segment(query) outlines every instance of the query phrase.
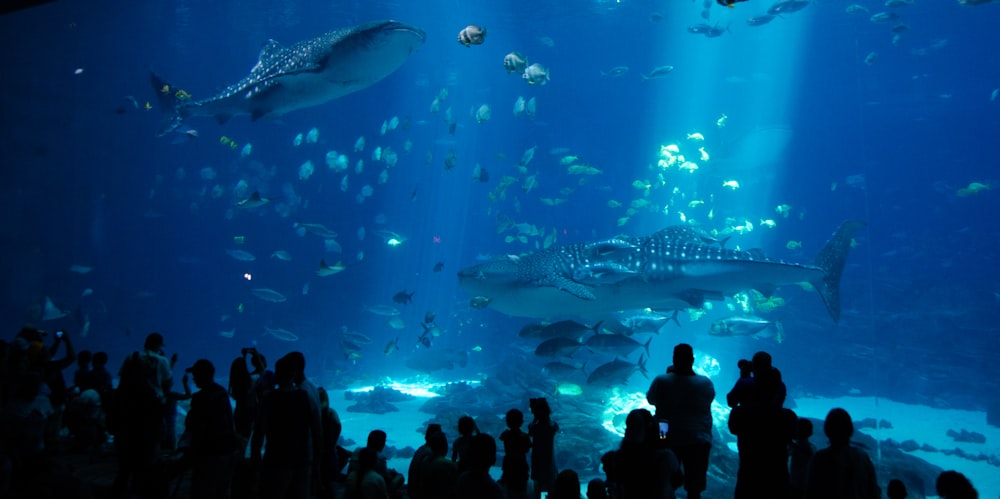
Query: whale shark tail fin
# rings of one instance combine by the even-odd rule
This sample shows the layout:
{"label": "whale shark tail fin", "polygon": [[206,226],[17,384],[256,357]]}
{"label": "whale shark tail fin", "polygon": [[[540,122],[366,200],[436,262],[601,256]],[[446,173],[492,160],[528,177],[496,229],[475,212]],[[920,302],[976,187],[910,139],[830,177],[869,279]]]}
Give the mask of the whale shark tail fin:
{"label": "whale shark tail fin", "polygon": [[150,72],[150,78],[151,84],[157,96],[157,101],[163,115],[163,120],[156,136],[162,137],[176,130],[182,125],[184,117],[183,110],[181,104],[185,101],[182,97],[188,95],[181,90],[177,90],[166,80],[154,72]]}
{"label": "whale shark tail fin", "polygon": [[813,283],[820,295],[830,315],[835,322],[839,322],[840,310],[840,280],[847,259],[848,253],[852,245],[852,239],[855,232],[867,224],[861,221],[849,220],[841,224],[831,238],[820,251],[815,260],[815,265],[824,271],[823,277],[818,281]]}

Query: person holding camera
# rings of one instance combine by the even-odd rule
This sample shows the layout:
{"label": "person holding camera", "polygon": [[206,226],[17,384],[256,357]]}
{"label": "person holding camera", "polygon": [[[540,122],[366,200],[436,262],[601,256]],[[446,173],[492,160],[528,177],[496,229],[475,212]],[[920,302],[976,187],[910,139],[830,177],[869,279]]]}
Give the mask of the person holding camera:
{"label": "person holding camera", "polygon": [[682,343],[675,346],[673,353],[673,364],[665,374],[657,376],[652,382],[647,393],[647,402],[656,407],[655,419],[668,423],[666,442],[680,461],[684,477],[684,486],[688,499],[699,499],[706,486],[706,478],[712,439],[712,423],[711,405],[715,397],[714,385],[710,379],[693,371],[694,353],[691,345]]}

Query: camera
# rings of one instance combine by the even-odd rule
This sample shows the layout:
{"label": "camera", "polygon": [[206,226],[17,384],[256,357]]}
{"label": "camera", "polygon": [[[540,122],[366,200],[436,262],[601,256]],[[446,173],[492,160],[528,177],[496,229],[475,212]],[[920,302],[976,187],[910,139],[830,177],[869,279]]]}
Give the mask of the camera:
{"label": "camera", "polygon": [[659,430],[659,438],[662,440],[666,439],[669,429],[669,425],[668,421],[664,420],[658,420]]}

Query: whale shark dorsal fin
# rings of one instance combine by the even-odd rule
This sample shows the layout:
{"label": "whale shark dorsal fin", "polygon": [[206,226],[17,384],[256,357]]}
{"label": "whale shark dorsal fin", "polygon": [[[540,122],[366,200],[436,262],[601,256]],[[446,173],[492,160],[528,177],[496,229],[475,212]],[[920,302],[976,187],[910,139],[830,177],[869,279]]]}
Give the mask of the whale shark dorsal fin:
{"label": "whale shark dorsal fin", "polygon": [[273,39],[269,39],[263,46],[259,55],[258,62],[261,65],[266,65],[274,58],[275,58],[282,48],[279,42]]}

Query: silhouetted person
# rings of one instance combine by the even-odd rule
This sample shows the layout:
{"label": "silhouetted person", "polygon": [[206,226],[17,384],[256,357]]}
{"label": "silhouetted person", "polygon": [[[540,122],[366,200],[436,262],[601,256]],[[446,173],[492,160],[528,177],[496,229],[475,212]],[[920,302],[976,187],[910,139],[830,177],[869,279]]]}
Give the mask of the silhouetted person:
{"label": "silhouetted person", "polygon": [[877,484],[874,466],[866,451],[850,445],[850,438],[854,432],[853,422],[845,409],[834,408],[827,415],[824,425],[824,432],[831,443],[828,448],[817,451],[809,465],[804,498],[810,499],[841,499],[845,498],[864,499],[876,499],[881,497],[881,491]]}
{"label": "silhouetted person", "polygon": [[342,431],[342,424],[338,414],[330,405],[329,395],[324,388],[318,387],[318,393],[320,402],[323,442],[321,452],[321,459],[320,482],[322,495],[332,497],[334,484],[339,476],[340,465],[337,447]]}
{"label": "silhouetted person", "polygon": [[779,371],[773,367],[770,355],[765,352],[757,352],[753,357],[753,382],[747,398],[730,411],[729,430],[736,436],[739,455],[739,466],[735,494],[736,499],[755,499],[761,497],[786,497],[789,493],[788,447],[793,439],[797,417],[793,411],[783,408],[786,390]]}
{"label": "silhouetted person", "polygon": [[16,379],[11,380],[11,391],[6,405],[0,413],[0,457],[5,456],[9,458],[10,487],[14,493],[11,497],[42,497],[45,495],[34,495],[39,481],[44,481],[44,472],[48,467],[48,460],[46,452],[46,434],[55,412],[47,396],[41,393],[42,377],[40,372],[28,370],[20,373]]}
{"label": "silhouetted person", "polygon": [[712,424],[711,405],[715,395],[714,386],[709,378],[693,372],[694,352],[690,345],[682,343],[674,347],[672,368],[666,374],[657,376],[652,382],[647,393],[647,401],[656,408],[655,419],[669,422],[667,438],[670,447],[680,461],[684,477],[684,487],[689,499],[698,499],[706,487],[706,478],[712,439]]}
{"label": "silhouetted person", "polygon": [[[442,432],[431,434],[429,444],[433,454],[432,458],[422,466],[421,480],[423,497],[430,499],[454,499],[456,495],[457,480],[459,475],[458,468],[458,463],[448,458],[448,444],[446,435]],[[470,459],[467,454],[465,460]]]}
{"label": "silhouetted person", "polygon": [[978,499],[978,492],[973,486],[966,476],[954,470],[943,471],[937,478],[936,483],[936,493],[943,499]]}
{"label": "silhouetted person", "polygon": [[[62,420],[66,402],[69,394],[62,371],[74,364],[76,360],[76,354],[68,332],[60,330],[54,336],[53,343],[48,350],[43,350],[38,358],[39,362],[38,367],[43,376],[44,383],[48,388],[48,395],[52,406],[55,411],[50,419],[51,423],[46,438],[50,452],[56,451],[58,434],[63,425]],[[60,344],[65,344],[65,356],[60,359],[53,359],[59,349]]]}
{"label": "silhouetted person", "polygon": [[554,499],[581,499],[580,492],[581,485],[578,474],[574,470],[568,469],[564,469],[557,475],[552,492],[550,493],[549,498]]}
{"label": "silhouetted person", "polygon": [[91,371],[92,353],[88,350],[82,350],[77,355],[76,361],[77,367],[73,375],[73,385],[78,391],[79,394],[90,388],[89,384],[91,376]]}
{"label": "silhouetted person", "polygon": [[229,496],[231,480],[233,474],[238,443],[233,424],[233,413],[226,389],[214,381],[215,368],[211,362],[202,358],[185,371],[191,374],[198,391],[192,395],[189,411],[185,419],[185,426],[189,446],[184,457],[189,460],[192,469],[190,494],[193,499],[221,499]]}
{"label": "silhouetted person", "polygon": [[161,493],[162,485],[154,481],[161,440],[164,434],[164,414],[166,402],[166,394],[170,389],[172,381],[169,362],[162,354],[164,343],[162,335],[152,332],[146,338],[142,352],[134,352],[126,357],[119,372],[119,383],[114,398],[114,415],[115,443],[119,460],[119,467],[114,486],[115,497],[125,497],[130,481],[133,485],[134,492],[142,497],[154,496]]}
{"label": "silhouetted person", "polygon": [[586,494],[586,499],[608,499],[608,493],[605,481],[598,478],[594,478],[589,481],[587,485]]}
{"label": "silhouetted person", "polygon": [[530,474],[533,481],[533,492],[536,497],[540,497],[541,492],[550,492],[558,472],[555,461],[554,444],[554,438],[559,429],[559,425],[551,420],[551,409],[545,397],[529,399],[529,408],[534,417],[528,428],[528,434],[531,441],[531,465]]}
{"label": "silhouetted person", "polygon": [[908,493],[905,484],[901,480],[897,479],[893,479],[889,481],[887,488],[887,495],[888,499],[905,499],[908,495]]}
{"label": "silhouetted person", "polygon": [[473,418],[467,415],[460,417],[457,424],[459,436],[455,441],[452,447],[452,454],[451,459],[456,462],[459,474],[467,470],[468,466],[467,456],[470,443],[473,436],[480,433]]}
{"label": "silhouetted person", "polygon": [[619,499],[671,499],[675,497],[674,489],[684,482],[680,469],[680,464],[674,453],[663,445],[660,439],[659,422],[645,409],[637,409],[630,412],[626,419],[625,435],[618,450],[614,455],[613,472],[608,473],[609,480],[613,478],[617,487],[615,491]]}
{"label": "silhouetted person", "polygon": [[[275,365],[276,389],[267,394],[263,400],[251,441],[251,461],[256,469],[260,469],[262,499],[307,499],[310,495],[311,482],[318,477],[318,470],[313,468],[322,444],[321,425],[318,411],[313,411],[308,394],[295,385],[296,372],[293,365],[284,358]],[[267,446],[262,459],[260,454],[266,436]]]}
{"label": "silhouetted person", "polygon": [[731,391],[727,395],[727,403],[730,408],[738,407],[743,404],[749,403],[753,393],[753,380],[752,376],[753,370],[753,365],[750,360],[740,359],[737,364],[740,374],[738,379]]}
{"label": "silhouetted person", "polygon": [[494,438],[487,434],[480,433],[474,436],[470,444],[470,469],[459,476],[456,487],[456,499],[503,499],[503,494],[501,488],[492,478],[489,473],[489,469],[495,464],[497,448]]}
{"label": "silhouetted person", "polygon": [[433,434],[442,432],[441,425],[436,423],[430,423],[425,431],[425,443],[415,450],[408,468],[407,479],[407,494],[410,499],[423,499],[428,496],[424,494],[421,482],[424,464],[433,459],[434,455],[430,445],[430,440]]}
{"label": "silhouetted person", "polygon": [[254,420],[258,407],[257,398],[253,386],[253,382],[244,355],[234,359],[231,363],[229,372],[228,393],[234,402],[234,409],[233,414],[235,431],[241,440],[241,448],[244,452],[251,436]]}
{"label": "silhouetted person", "polygon": [[[403,495],[405,489],[404,484],[405,480],[402,475],[395,470],[387,467],[387,459],[383,452],[386,446],[387,440],[387,434],[382,430],[377,429],[369,432],[365,448],[373,449],[376,453],[377,461],[374,468],[384,479],[390,497],[398,497]],[[360,457],[360,453],[363,448],[359,447],[353,454],[349,466],[349,471],[353,470],[358,464]]]}
{"label": "silhouetted person", "polygon": [[813,433],[813,424],[809,419],[799,418],[797,422],[794,440],[789,446],[789,484],[790,494],[793,499],[798,499],[803,496],[809,463],[816,451],[815,447],[809,440]]}
{"label": "silhouetted person", "polygon": [[377,452],[373,449],[367,447],[359,449],[356,467],[349,473],[347,478],[346,499],[388,499],[387,488],[383,476],[375,470],[378,460]]}
{"label": "silhouetted person", "polygon": [[505,491],[507,499],[523,499],[527,497],[527,485],[529,478],[529,467],[527,459],[527,455],[531,447],[531,441],[527,434],[521,430],[524,420],[523,413],[517,409],[511,409],[506,414],[505,418],[507,429],[502,432],[499,438],[504,448],[504,456],[502,464],[502,474],[499,483]]}

